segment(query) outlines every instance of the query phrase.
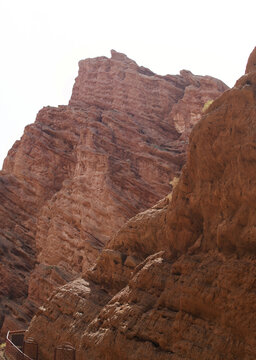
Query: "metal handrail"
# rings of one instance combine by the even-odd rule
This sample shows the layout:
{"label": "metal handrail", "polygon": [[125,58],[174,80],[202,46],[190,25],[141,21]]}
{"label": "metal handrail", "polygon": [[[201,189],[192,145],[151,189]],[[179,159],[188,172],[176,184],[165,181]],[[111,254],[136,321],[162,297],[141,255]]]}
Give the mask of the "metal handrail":
{"label": "metal handrail", "polygon": [[[16,331],[8,331],[6,338],[5,356],[7,360],[35,360],[35,358],[32,358],[23,352],[26,351],[25,346],[27,344],[32,344],[36,345],[36,359],[38,359],[38,345],[33,338],[28,338],[24,341],[25,330],[18,330]],[[71,343],[66,342],[65,344],[59,345],[55,347],[54,356],[55,360],[59,359],[63,360],[65,359],[72,360],[76,360],[76,350]],[[24,335],[19,339],[18,344],[22,340],[20,346],[17,344],[14,344],[12,337],[14,335]],[[31,356],[31,351],[30,354]]]}
{"label": "metal handrail", "polygon": [[30,357],[23,353],[23,352],[19,347],[14,344],[10,338],[10,335],[23,334],[25,334],[25,330],[19,330],[17,331],[8,331],[6,338],[6,343],[5,356],[6,356],[8,360],[34,360],[30,358]]}

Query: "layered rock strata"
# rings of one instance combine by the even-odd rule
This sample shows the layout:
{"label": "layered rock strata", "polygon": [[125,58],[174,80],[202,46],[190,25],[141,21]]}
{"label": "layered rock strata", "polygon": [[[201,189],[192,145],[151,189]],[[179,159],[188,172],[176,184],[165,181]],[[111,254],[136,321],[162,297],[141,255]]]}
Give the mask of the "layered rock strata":
{"label": "layered rock strata", "polygon": [[170,191],[170,180],[179,173],[184,162],[188,134],[192,125],[199,118],[205,101],[218,97],[227,87],[220,81],[210,77],[196,76],[185,70],[176,76],[159,76],[129,59],[124,55],[113,51],[110,59],[104,57],[84,60],[79,63],[79,74],[76,80],[69,106],[46,107],[39,112],[35,123],[27,127],[21,140],[15,144],[8,154],[0,177],[1,221],[1,271],[0,319],[4,329],[24,326],[37,307],[41,305],[56,287],[65,284],[87,270],[93,264],[103,246],[128,219],[151,206]]}
{"label": "layered rock strata", "polygon": [[40,360],[50,359],[55,345],[68,340],[77,348],[77,360],[86,359],[124,360],[154,359],[162,360],[201,359],[240,359],[251,360],[256,358],[255,332],[256,328],[256,296],[255,292],[256,258],[255,234],[256,222],[255,210],[256,132],[256,72],[254,67],[250,67],[245,76],[238,80],[234,88],[226,92],[213,103],[192,131],[188,153],[188,158],[180,179],[172,194],[150,209],[129,220],[111,240],[98,259],[94,267],[88,271],[83,278],[62,287],[54,293],[31,323],[28,334],[39,342]]}
{"label": "layered rock strata", "polygon": [[[76,149],[76,167],[72,176],[55,197],[51,199],[51,205],[44,208],[40,217],[36,240],[39,251],[38,259],[40,264],[31,277],[29,296],[40,303],[48,297],[54,287],[63,282],[48,281],[51,277],[43,275],[45,268],[44,264],[60,266],[68,271],[84,272],[94,263],[99,250],[124,223],[135,214],[151,206],[170,190],[170,180],[179,173],[184,162],[189,133],[196,119],[200,117],[205,102],[218,96],[228,88],[220,81],[210,77],[195,76],[187,70],[176,76],[159,76],[147,69],[139,66],[123,54],[112,51],[111,60],[105,57],[80,61],[78,74],[69,105],[73,112],[85,113],[86,119]],[[38,289],[37,281],[43,278],[48,282],[47,291]],[[183,124],[182,128],[178,124],[182,118]],[[175,117],[172,113],[175,105]]]}
{"label": "layered rock strata", "polygon": [[[36,262],[36,245],[35,240],[37,228],[37,221],[40,210],[48,199],[61,189],[63,180],[68,177],[74,166],[74,158],[70,151],[71,141],[65,143],[64,138],[49,136],[47,126],[44,122],[45,110],[39,114],[36,122],[26,128],[21,141],[17,141],[9,152],[1,172],[0,181],[0,242],[1,246],[0,253],[1,260],[0,269],[0,314],[0,324],[4,331],[11,327],[17,326],[18,322],[25,323],[32,314],[26,309],[22,309],[21,305],[28,292],[28,278]],[[56,131],[52,123],[51,132]]]}

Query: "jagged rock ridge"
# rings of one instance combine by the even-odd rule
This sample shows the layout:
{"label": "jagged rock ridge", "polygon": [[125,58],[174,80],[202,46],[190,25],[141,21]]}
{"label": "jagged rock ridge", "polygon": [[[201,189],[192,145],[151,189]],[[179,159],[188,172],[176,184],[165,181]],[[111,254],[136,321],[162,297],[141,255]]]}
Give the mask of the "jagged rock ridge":
{"label": "jagged rock ridge", "polygon": [[255,290],[256,260],[255,232],[256,220],[255,212],[256,106],[256,72],[254,67],[249,67],[249,72],[238,80],[234,88],[226,92],[213,103],[191,133],[187,164],[183,169],[181,177],[171,196],[167,197],[152,208],[131,218],[112,239],[99,257],[94,267],[85,274],[84,278],[70,283],[56,291],[32,321],[29,332],[39,343],[41,360],[50,358],[55,343],[67,340],[73,342],[77,349],[77,360],[86,358],[111,360],[118,359],[132,360],[147,359],[169,360],[194,359],[238,359],[253,360],[256,356],[255,332],[256,328],[256,299]]}
{"label": "jagged rock ridge", "polygon": [[196,76],[185,70],[176,76],[159,76],[129,59],[124,55],[113,51],[110,59],[105,57],[84,60],[79,63],[79,74],[76,80],[69,106],[46,107],[39,112],[35,123],[27,127],[21,140],[15,143],[5,160],[0,180],[1,218],[1,269],[0,319],[4,334],[7,329],[25,325],[35,310],[51,293],[53,289],[68,282],[87,270],[94,262],[103,246],[126,221],[137,213],[150,207],[170,191],[169,181],[179,173],[184,162],[188,135],[193,124],[200,116],[203,105],[207,100],[215,98],[228,88],[220,81],[210,77]]}

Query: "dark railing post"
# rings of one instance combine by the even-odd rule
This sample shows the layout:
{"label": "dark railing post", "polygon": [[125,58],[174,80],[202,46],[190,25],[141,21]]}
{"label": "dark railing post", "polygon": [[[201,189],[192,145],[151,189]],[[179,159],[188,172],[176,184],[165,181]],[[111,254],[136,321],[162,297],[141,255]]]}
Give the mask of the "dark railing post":
{"label": "dark railing post", "polygon": [[55,348],[54,356],[54,360],[75,360],[76,356],[76,351],[72,344],[68,343],[63,343],[65,344],[60,345]]}
{"label": "dark railing post", "polygon": [[32,338],[30,337],[24,340],[23,347],[23,353],[29,357],[34,360],[38,360],[38,345],[36,341]]}
{"label": "dark railing post", "polygon": [[[6,339],[6,343],[5,354],[7,360],[38,360],[38,345],[36,341],[32,338],[29,337],[24,340],[25,330],[19,331],[8,331]],[[65,344],[60,345],[55,348],[54,355],[54,360],[76,360],[76,351],[72,344],[68,343],[63,343]]]}
{"label": "dark railing post", "polygon": [[6,339],[6,343],[5,354],[7,359],[10,360],[37,360],[37,345],[34,341],[33,347],[35,351],[35,347],[36,349],[36,357],[31,357],[25,354],[24,354],[23,350],[24,344],[24,340],[25,330],[21,330],[19,331],[8,331]]}

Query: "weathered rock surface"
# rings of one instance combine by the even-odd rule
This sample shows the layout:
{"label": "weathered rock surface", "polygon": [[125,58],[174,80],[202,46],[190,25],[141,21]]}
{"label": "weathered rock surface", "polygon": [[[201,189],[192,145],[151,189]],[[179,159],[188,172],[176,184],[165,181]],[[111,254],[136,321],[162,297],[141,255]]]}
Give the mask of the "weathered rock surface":
{"label": "weathered rock surface", "polygon": [[[75,149],[76,166],[73,174],[47,206],[43,209],[39,219],[36,239],[39,252],[38,258],[39,264],[57,265],[69,271],[85,272],[94,262],[99,250],[127,220],[139,212],[150,207],[170,190],[169,182],[180,170],[184,162],[188,136],[194,116],[199,118],[203,105],[207,100],[215,98],[227,88],[222,82],[210,77],[196,76],[185,70],[178,76],[159,76],[140,66],[122,54],[113,51],[110,59],[104,57],[84,60],[79,63],[79,74],[76,80],[69,106],[75,115],[77,111],[85,117],[79,140]],[[42,265],[35,270],[30,282],[30,298],[35,300],[34,294],[38,292],[37,280],[42,278]],[[186,132],[177,126],[178,121],[172,114],[172,109],[176,103],[176,115],[182,112],[183,120],[186,124]],[[38,298],[42,303],[56,284],[51,281],[53,285],[46,294],[42,291]],[[180,102],[184,98],[185,109]]]}
{"label": "weathered rock surface", "polygon": [[[159,76],[124,56],[112,50],[112,57],[82,60],[69,106],[46,107],[39,112],[35,123],[27,127],[21,140],[14,145],[6,158],[0,180],[1,220],[1,269],[0,320],[5,329],[24,325],[37,307],[41,305],[56,287],[65,284],[87,270],[93,264],[103,246],[128,219],[151,206],[170,191],[169,181],[179,173],[184,162],[188,134],[192,124],[199,118],[205,101],[215,98],[228,88],[220,81],[209,77],[196,76],[187,71],[175,76]],[[127,266],[131,268],[137,259],[127,258]]]}
{"label": "weathered rock surface", "polygon": [[[44,203],[61,189],[62,182],[74,166],[74,160],[69,149],[70,144],[59,138],[49,136],[47,128],[43,120],[43,110],[34,124],[26,128],[21,141],[17,141],[9,152],[0,175],[0,242],[1,246],[0,253],[1,262],[0,267],[0,315],[0,325],[4,331],[11,327],[27,322],[32,314],[26,309],[21,309],[21,304],[28,291],[28,277],[35,265],[36,259],[36,247],[35,240],[38,214]],[[55,131],[53,124],[51,131]]]}
{"label": "weathered rock surface", "polygon": [[[112,239],[101,254],[93,268],[79,281],[66,285],[55,292],[31,323],[28,334],[35,337],[39,344],[41,360],[51,359],[53,346],[66,340],[71,341],[77,349],[77,359],[133,360],[146,359],[196,360],[201,359],[231,360],[238,359],[252,360],[256,358],[256,297],[255,286],[256,266],[255,217],[256,125],[256,71],[251,71],[238,80],[234,88],[226,92],[213,103],[193,130],[191,135],[187,163],[183,169],[180,180],[171,195],[152,208],[131,218]],[[97,297],[104,289],[105,295],[100,297],[101,305]],[[62,309],[62,304],[68,304],[67,308]],[[76,301],[71,300],[76,295]]]}
{"label": "weathered rock surface", "polygon": [[246,68],[245,74],[246,73],[248,73],[256,71],[256,47],[255,47],[251,54],[250,54]]}

